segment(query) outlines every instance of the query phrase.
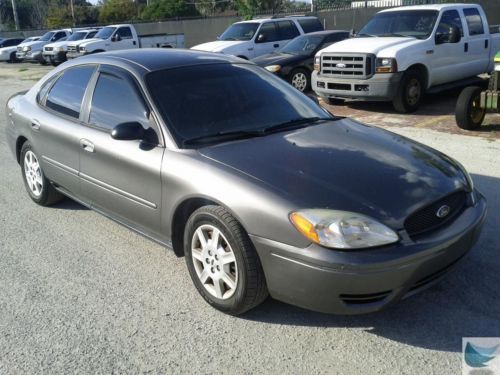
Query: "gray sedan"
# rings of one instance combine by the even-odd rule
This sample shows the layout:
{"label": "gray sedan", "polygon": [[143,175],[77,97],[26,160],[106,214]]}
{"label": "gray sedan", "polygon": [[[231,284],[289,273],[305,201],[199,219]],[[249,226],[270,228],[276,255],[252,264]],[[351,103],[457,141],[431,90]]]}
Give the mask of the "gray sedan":
{"label": "gray sedan", "polygon": [[477,239],[486,215],[486,202],[463,167],[456,161],[428,147],[392,133],[329,114],[316,103],[270,73],[249,62],[219,54],[158,49],[124,51],[86,56],[59,66],[27,92],[15,95],[7,102],[7,138],[32,201],[48,206],[67,196],[172,249],[179,256],[184,256],[192,279],[200,295],[215,308],[230,314],[241,314],[262,302],[268,295],[288,303],[323,312],[350,314],[378,311],[435,283],[466,255]]}

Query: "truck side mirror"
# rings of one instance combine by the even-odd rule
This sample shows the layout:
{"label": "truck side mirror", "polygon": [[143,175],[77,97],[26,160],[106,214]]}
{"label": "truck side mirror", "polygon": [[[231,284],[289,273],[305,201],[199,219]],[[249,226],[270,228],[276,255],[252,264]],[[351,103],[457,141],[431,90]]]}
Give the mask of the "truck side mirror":
{"label": "truck side mirror", "polygon": [[452,26],[450,27],[449,36],[449,43],[458,43],[461,39],[461,35],[460,31],[457,26]]}
{"label": "truck side mirror", "polygon": [[122,41],[121,40],[121,36],[118,34],[114,34],[111,40],[114,42]]}
{"label": "truck side mirror", "polygon": [[261,43],[265,42],[266,40],[266,35],[264,34],[259,34],[257,37],[257,38],[256,42]]}
{"label": "truck side mirror", "polygon": [[446,31],[438,31],[444,29],[444,27],[439,26],[437,33],[436,31],[435,42],[437,44],[454,43],[458,43],[461,39],[461,33],[457,26],[451,26],[447,27]]}

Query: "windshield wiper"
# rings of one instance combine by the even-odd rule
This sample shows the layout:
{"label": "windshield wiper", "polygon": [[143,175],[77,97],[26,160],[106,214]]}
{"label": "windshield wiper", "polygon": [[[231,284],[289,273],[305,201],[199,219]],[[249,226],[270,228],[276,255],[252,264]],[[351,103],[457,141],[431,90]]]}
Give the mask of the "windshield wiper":
{"label": "windshield wiper", "polygon": [[398,37],[411,37],[413,36],[406,35],[395,33],[388,33],[380,35],[382,37],[389,37],[393,36]]}
{"label": "windshield wiper", "polygon": [[273,132],[282,130],[297,126],[316,123],[317,122],[330,120],[325,118],[315,117],[311,117],[307,118],[299,118],[288,121],[278,124],[266,127],[258,131],[262,134],[267,134]]}
{"label": "windshield wiper", "polygon": [[376,35],[364,33],[359,33],[361,34],[357,34],[356,37],[376,37]]}
{"label": "windshield wiper", "polygon": [[183,145],[191,145],[207,143],[211,143],[219,141],[226,141],[240,139],[250,138],[260,136],[264,133],[257,131],[237,130],[239,131],[234,131],[218,132],[214,134],[205,135],[189,139],[182,141]]}

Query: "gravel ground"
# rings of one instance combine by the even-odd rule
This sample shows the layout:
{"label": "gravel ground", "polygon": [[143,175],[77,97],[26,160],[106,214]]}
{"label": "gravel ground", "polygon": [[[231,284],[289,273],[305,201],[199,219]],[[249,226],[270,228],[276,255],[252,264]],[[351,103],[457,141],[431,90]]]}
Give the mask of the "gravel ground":
{"label": "gravel ground", "polygon": [[482,237],[464,262],[438,285],[381,313],[351,317],[326,315],[303,310],[269,299],[260,307],[239,318],[226,316],[210,308],[198,295],[191,283],[183,259],[176,258],[172,252],[69,200],[51,208],[41,208],[31,202],[24,190],[19,168],[7,148],[3,128],[5,124],[3,104],[11,94],[29,87],[35,78],[49,69],[28,66],[28,71],[18,72],[22,65],[0,67],[0,169],[2,176],[0,183],[0,373],[218,373],[293,373],[458,374],[461,367],[461,337],[466,336],[500,336],[500,262],[498,241],[500,198],[500,141],[490,138],[467,136],[395,124],[389,125],[390,129],[436,148],[458,159],[468,168],[489,202],[489,215]]}

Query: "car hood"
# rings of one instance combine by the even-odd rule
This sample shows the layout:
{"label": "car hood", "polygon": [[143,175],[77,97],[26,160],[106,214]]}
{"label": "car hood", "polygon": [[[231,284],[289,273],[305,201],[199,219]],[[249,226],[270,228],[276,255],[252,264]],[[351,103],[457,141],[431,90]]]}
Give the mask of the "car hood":
{"label": "car hood", "polygon": [[[358,38],[351,38],[333,44],[320,51],[323,52],[348,53],[368,53],[377,54],[386,49],[390,49],[397,46],[399,50],[403,47],[405,47],[421,43],[423,40],[407,37],[360,37]],[[393,56],[385,56],[389,58]]]}
{"label": "car hood", "polygon": [[205,157],[221,163],[255,179],[290,201],[293,206],[304,208],[326,208],[350,211],[365,214],[378,220],[395,229],[402,229],[405,218],[416,210],[459,189],[467,189],[467,181],[459,166],[451,159],[433,149],[393,133],[361,124],[349,119],[344,119],[286,132],[276,133],[268,136],[236,141],[203,148],[198,151]]}
{"label": "car hood", "polygon": [[282,53],[277,52],[277,53],[268,54],[252,59],[252,63],[253,62],[258,65],[263,67],[271,65],[284,65],[296,62],[301,60],[305,60],[309,57],[305,56],[294,55]]}
{"label": "car hood", "polygon": [[248,43],[248,41],[212,41],[214,42],[210,42],[197,45],[193,47],[190,49],[210,52],[222,52],[228,49],[242,45]]}
{"label": "car hood", "polygon": [[55,48],[68,45],[68,44],[72,42],[64,41],[57,41],[59,42],[49,43],[51,44],[47,44],[43,47],[50,47]]}
{"label": "car hood", "polygon": [[78,41],[72,42],[71,45],[76,46],[80,46],[85,47],[85,46],[93,44],[97,42],[104,42],[104,40],[99,38],[89,38],[91,39],[86,39]]}
{"label": "car hood", "polygon": [[44,46],[50,42],[48,41],[30,41],[32,42],[21,43],[18,47],[30,46],[32,50],[40,49]]}

